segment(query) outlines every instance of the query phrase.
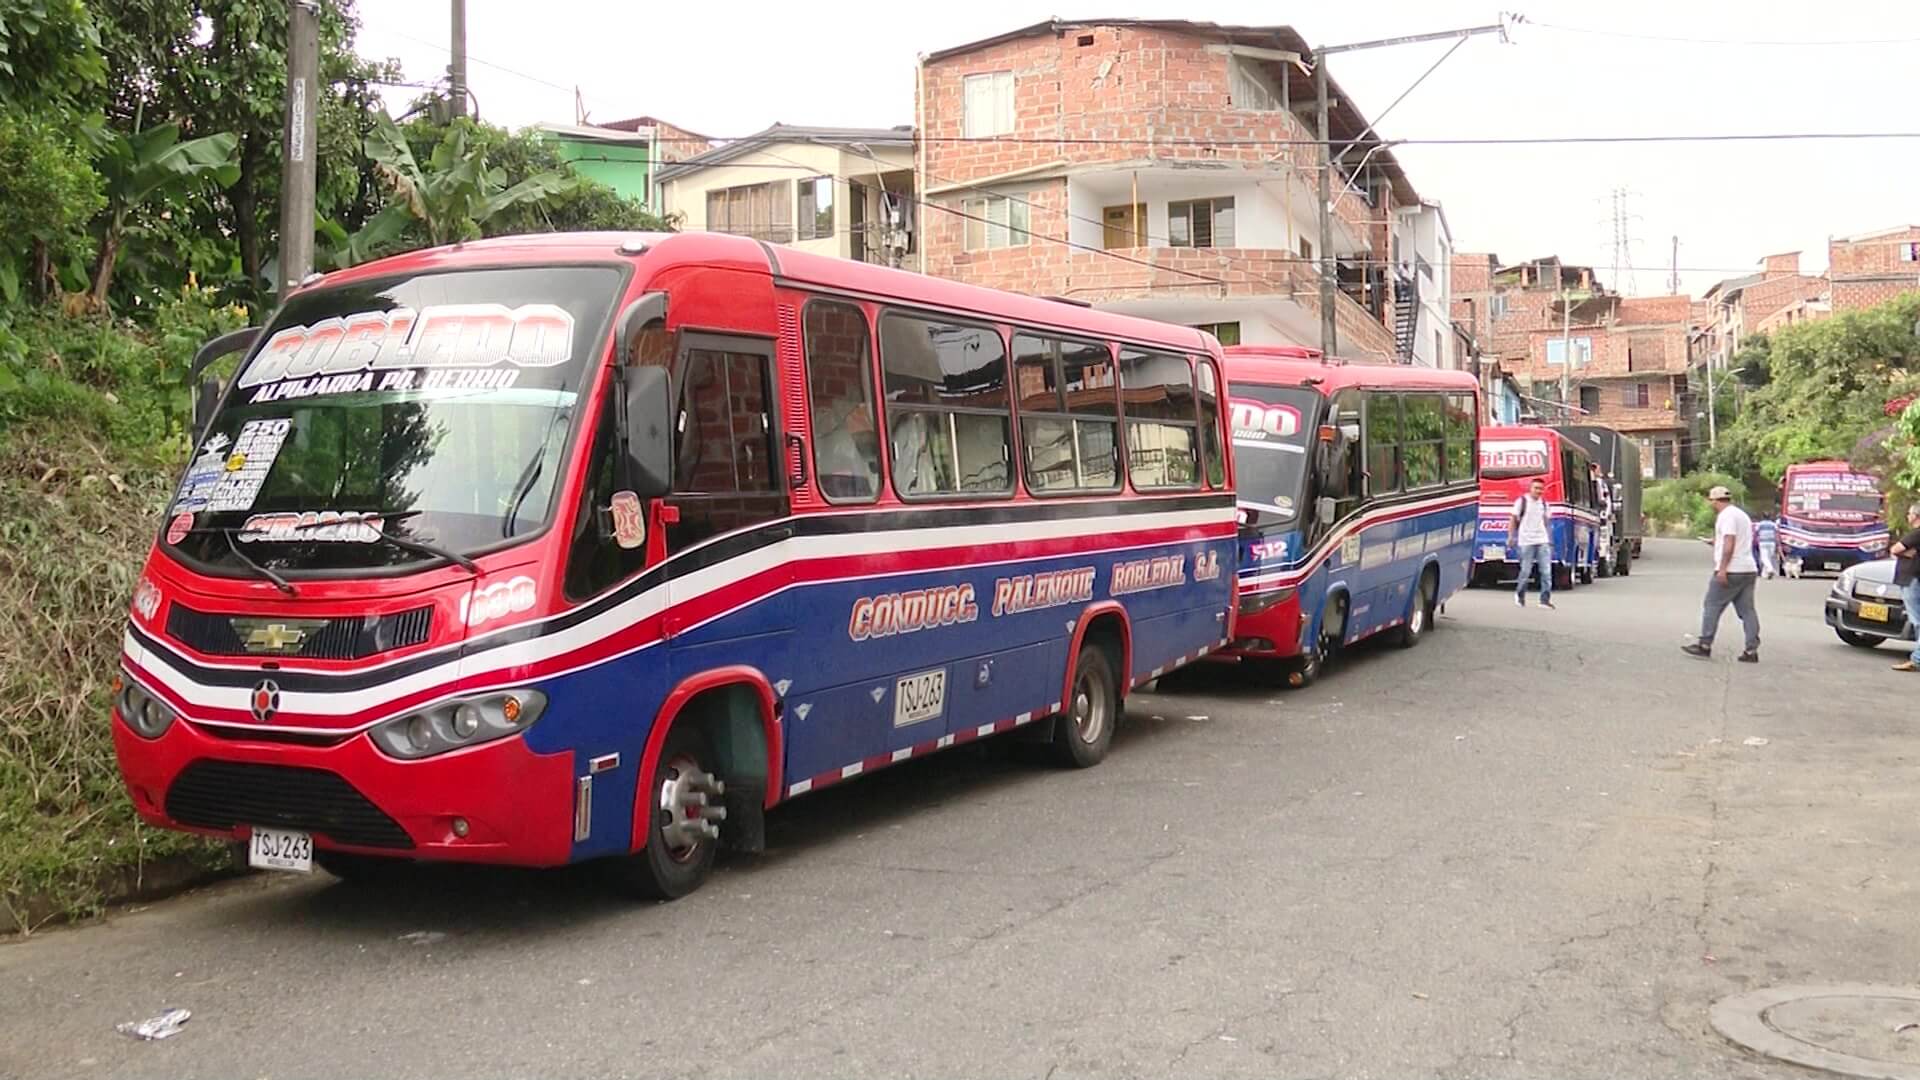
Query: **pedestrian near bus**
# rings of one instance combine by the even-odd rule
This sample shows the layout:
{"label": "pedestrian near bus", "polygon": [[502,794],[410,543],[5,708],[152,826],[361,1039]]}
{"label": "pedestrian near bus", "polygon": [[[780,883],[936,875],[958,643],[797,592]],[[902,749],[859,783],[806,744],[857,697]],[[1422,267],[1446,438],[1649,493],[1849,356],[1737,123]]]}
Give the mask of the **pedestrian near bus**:
{"label": "pedestrian near bus", "polygon": [[[1906,616],[1910,625],[1920,628],[1920,502],[1908,507],[1907,516],[1908,531],[1890,548],[1890,553],[1896,557],[1894,581],[1902,588]],[[1895,670],[1910,672],[1920,671],[1920,633],[1909,658],[1893,666]]]}
{"label": "pedestrian near bus", "polygon": [[1754,554],[1754,527],[1751,518],[1733,503],[1730,491],[1725,486],[1715,486],[1707,493],[1716,513],[1713,546],[1715,568],[1704,600],[1701,632],[1696,642],[1682,647],[1683,651],[1698,658],[1710,658],[1712,644],[1725,609],[1731,604],[1739,617],[1745,636],[1745,648],[1738,658],[1740,662],[1757,663],[1760,627],[1754,600],[1758,569]]}
{"label": "pedestrian near bus", "polygon": [[1516,603],[1524,608],[1527,588],[1534,567],[1538,567],[1540,578],[1540,602],[1542,607],[1552,609],[1552,547],[1544,480],[1536,478],[1529,483],[1527,493],[1517,500],[1510,512],[1510,532],[1518,549],[1520,569],[1515,595]]}
{"label": "pedestrian near bus", "polygon": [[1777,525],[1772,514],[1766,514],[1755,525],[1755,541],[1759,559],[1759,564],[1764,577],[1768,579],[1775,578],[1777,571],[1778,534]]}

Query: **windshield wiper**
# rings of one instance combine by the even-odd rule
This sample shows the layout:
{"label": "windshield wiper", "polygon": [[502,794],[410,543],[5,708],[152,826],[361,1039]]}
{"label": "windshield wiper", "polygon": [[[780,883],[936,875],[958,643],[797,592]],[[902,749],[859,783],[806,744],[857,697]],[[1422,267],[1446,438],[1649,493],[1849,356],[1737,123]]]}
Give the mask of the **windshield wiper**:
{"label": "windshield wiper", "polygon": [[385,522],[419,514],[420,510],[407,510],[389,514],[368,514],[356,519],[338,519],[297,524],[288,527],[288,531],[297,532],[345,524],[367,524],[370,518],[380,523],[374,530],[377,539],[406,550],[441,558],[460,566],[477,577],[481,571],[479,565],[469,557],[431,543],[389,533],[384,530]]}
{"label": "windshield wiper", "polygon": [[241,551],[235,539],[235,530],[223,530],[229,549],[239,562],[260,577],[270,582],[285,595],[293,597],[298,595],[296,588],[285,578],[252,559]]}
{"label": "windshield wiper", "polygon": [[521,506],[544,470],[544,456],[554,431],[563,426],[570,418],[570,410],[561,410],[550,422],[541,442],[519,477],[512,494],[510,508],[502,527],[502,538],[511,538]]}

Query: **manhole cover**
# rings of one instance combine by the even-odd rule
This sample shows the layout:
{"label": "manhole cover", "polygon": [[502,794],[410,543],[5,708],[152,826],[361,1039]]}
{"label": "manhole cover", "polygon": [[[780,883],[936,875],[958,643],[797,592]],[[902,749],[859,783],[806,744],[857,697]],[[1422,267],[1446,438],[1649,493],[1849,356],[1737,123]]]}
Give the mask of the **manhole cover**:
{"label": "manhole cover", "polygon": [[1858,984],[1824,986],[1785,986],[1733,996],[1717,1002],[1710,1011],[1711,1023],[1725,1038],[1772,1058],[1854,1076],[1892,1080],[1920,1080],[1920,989]]}

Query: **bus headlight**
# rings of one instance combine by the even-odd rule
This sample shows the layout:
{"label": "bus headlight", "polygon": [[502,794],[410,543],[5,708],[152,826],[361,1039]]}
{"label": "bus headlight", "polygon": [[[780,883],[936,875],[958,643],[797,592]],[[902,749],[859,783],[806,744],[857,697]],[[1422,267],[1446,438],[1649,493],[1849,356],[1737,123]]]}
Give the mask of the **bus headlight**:
{"label": "bus headlight", "polygon": [[1295,588],[1290,587],[1270,591],[1250,594],[1242,598],[1240,606],[1241,615],[1257,614],[1291,599],[1296,592]]}
{"label": "bus headlight", "polygon": [[179,715],[169,706],[130,680],[126,680],[118,696],[117,703],[122,720],[137,734],[146,739],[155,739],[167,732]]}
{"label": "bus headlight", "polygon": [[454,699],[378,724],[369,733],[377,746],[391,756],[404,759],[422,758],[512,735],[529,728],[544,710],[546,699],[539,690],[518,689]]}

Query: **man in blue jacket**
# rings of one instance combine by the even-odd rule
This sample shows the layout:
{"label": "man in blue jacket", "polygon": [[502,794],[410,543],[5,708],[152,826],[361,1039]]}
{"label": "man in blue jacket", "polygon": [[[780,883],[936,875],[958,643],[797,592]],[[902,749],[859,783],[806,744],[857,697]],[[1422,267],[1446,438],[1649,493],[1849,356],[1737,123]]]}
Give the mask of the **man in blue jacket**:
{"label": "man in blue jacket", "polygon": [[1764,577],[1770,579],[1776,576],[1776,564],[1778,545],[1777,525],[1772,514],[1768,514],[1755,524],[1756,557],[1762,569]]}

